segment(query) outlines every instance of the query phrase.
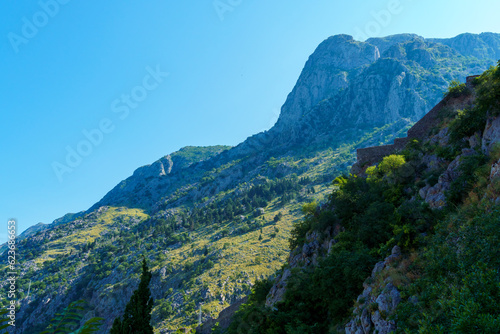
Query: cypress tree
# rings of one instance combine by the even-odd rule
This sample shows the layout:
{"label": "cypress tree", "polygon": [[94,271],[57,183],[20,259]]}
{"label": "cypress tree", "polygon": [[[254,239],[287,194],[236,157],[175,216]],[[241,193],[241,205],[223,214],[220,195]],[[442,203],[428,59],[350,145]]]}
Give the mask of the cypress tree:
{"label": "cypress tree", "polygon": [[116,318],[111,329],[110,334],[127,334],[131,333],[144,334],[153,334],[153,329],[150,324],[151,316],[151,312],[153,305],[153,301],[149,287],[150,280],[152,275],[148,269],[145,258],[144,257],[142,265],[142,274],[138,289],[135,290],[128,304],[126,305],[125,312],[121,320],[120,317]]}

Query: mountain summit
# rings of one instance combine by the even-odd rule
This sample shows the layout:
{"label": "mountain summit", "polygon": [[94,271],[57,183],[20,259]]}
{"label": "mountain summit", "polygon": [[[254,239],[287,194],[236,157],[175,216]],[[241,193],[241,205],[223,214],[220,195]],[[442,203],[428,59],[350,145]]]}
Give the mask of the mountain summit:
{"label": "mountain summit", "polygon": [[[247,160],[246,171],[252,177],[261,164],[271,156],[276,156],[305,147],[312,148],[337,147],[341,145],[354,142],[377,128],[390,125],[391,138],[402,135],[409,126],[418,120],[439,101],[452,80],[464,81],[467,76],[481,73],[496,62],[500,44],[500,34],[485,33],[478,35],[465,34],[449,39],[425,39],[417,35],[409,34],[394,35],[382,38],[371,38],[365,42],[359,42],[347,35],[338,35],[330,37],[321,43],[307,61],[295,86],[282,107],[278,121],[270,130],[250,137],[242,143],[228,150],[211,149],[191,165],[183,165],[190,172],[178,182],[180,167],[173,170],[167,178],[161,170],[164,158],[135,172],[133,176],[120,184],[90,209],[93,210],[103,205],[125,205],[148,209],[158,205],[181,187],[189,183],[198,183],[205,172],[240,159]],[[124,187],[124,183],[140,178],[147,171],[152,174],[142,178],[145,186],[132,190],[130,184]],[[235,182],[239,182],[242,175],[236,170],[241,167],[236,163],[223,176],[236,177]],[[191,194],[197,199],[207,194],[197,187]],[[225,181],[216,188],[223,191],[229,182]],[[172,156],[182,156],[182,150]],[[373,142],[359,144],[366,147]],[[155,191],[158,186],[162,191]]]}
{"label": "mountain summit", "polygon": [[500,34],[485,33],[480,35],[465,34],[449,39],[427,39],[411,34],[396,35],[359,42],[347,35],[332,36],[321,43],[307,61],[295,86],[283,105],[278,121],[270,130],[252,136],[237,146],[187,147],[161,158],[152,164],[138,168],[130,177],[120,183],[88,210],[28,233],[20,243],[21,273],[18,283],[22,296],[16,322],[23,333],[37,333],[43,330],[51,319],[73,301],[83,298],[87,303],[84,320],[95,316],[104,317],[103,333],[110,328],[114,319],[122,313],[139,281],[139,258],[145,257],[152,272],[151,291],[155,304],[152,315],[152,325],[162,334],[195,324],[201,308],[202,321],[217,317],[221,311],[245,297],[256,280],[271,276],[285,262],[289,249],[288,241],[293,223],[302,219],[301,204],[315,201],[322,204],[331,192],[331,181],[354,164],[356,148],[386,144],[401,136],[442,98],[450,83],[484,71],[495,64],[500,54]]}

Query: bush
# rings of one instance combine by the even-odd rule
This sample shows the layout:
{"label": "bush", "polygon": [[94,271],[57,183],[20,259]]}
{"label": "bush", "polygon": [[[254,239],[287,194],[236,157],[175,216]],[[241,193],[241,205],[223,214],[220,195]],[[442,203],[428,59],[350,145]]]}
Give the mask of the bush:
{"label": "bush", "polygon": [[447,218],[437,226],[436,233],[430,240],[423,255],[424,271],[423,276],[410,285],[403,293],[403,300],[408,296],[417,296],[419,301],[418,307],[407,300],[400,304],[397,311],[398,331],[402,333],[416,332],[425,333],[497,333],[500,325],[500,278],[497,273],[500,263],[500,250],[497,246],[500,242],[500,212],[497,208],[491,212],[485,212],[480,207],[471,217],[468,210],[461,210],[456,214]]}
{"label": "bush", "polygon": [[468,89],[464,83],[459,83],[461,82],[457,80],[453,80],[450,84],[448,88],[448,90],[445,94],[444,93],[445,97],[450,97],[455,98],[459,97],[463,95],[467,95],[471,94],[470,90]]}
{"label": "bush", "polygon": [[265,307],[265,298],[272,284],[271,282],[256,283],[248,302],[237,312],[228,330],[229,334],[246,332],[287,334],[292,333],[327,333],[332,321],[341,322],[350,312],[349,308],[352,302],[363,288],[362,283],[371,270],[375,260],[369,253],[368,249],[360,245],[351,250],[339,248],[321,261],[318,267],[295,271],[289,280],[283,302],[277,304],[275,310],[271,311]]}
{"label": "bush", "polygon": [[461,203],[467,194],[473,189],[475,184],[479,178],[482,165],[486,163],[487,159],[485,155],[479,154],[471,156],[463,157],[461,163],[459,167],[460,175],[451,183],[450,190],[446,193],[447,199],[449,203],[457,204]]}
{"label": "bush", "polygon": [[173,313],[173,308],[170,302],[168,301],[164,301],[162,305],[160,306],[158,311],[160,318],[164,318],[163,319],[170,317]]}
{"label": "bush", "polygon": [[499,66],[491,68],[480,76],[477,80],[477,97],[475,101],[475,106],[471,109],[467,109],[460,112],[450,125],[450,140],[455,143],[464,138],[472,135],[478,131],[483,131],[485,127],[486,121],[488,116],[498,116],[500,113],[500,71]]}
{"label": "bush", "polygon": [[463,138],[472,136],[477,132],[482,132],[486,126],[487,116],[487,111],[479,108],[470,108],[459,111],[455,119],[451,122],[449,126],[450,140],[452,144],[458,144]]}
{"label": "bush", "polygon": [[377,166],[378,172],[382,175],[387,175],[394,172],[395,171],[399,168],[406,163],[404,156],[400,155],[390,155],[385,157],[384,157],[381,163]]}

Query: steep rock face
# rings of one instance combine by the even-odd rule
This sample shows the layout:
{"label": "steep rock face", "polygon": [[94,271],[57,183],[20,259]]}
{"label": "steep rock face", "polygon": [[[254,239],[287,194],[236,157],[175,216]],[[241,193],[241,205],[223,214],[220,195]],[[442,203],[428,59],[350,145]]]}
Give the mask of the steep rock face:
{"label": "steep rock face", "polygon": [[[453,78],[458,78],[463,82],[466,76],[480,73],[496,62],[496,57],[500,52],[499,44],[500,34],[481,34],[481,38],[474,43],[486,44],[494,52],[477,52],[472,44],[466,44],[461,35],[455,39],[427,39],[414,35],[401,35],[370,39],[365,42],[377,47],[380,55],[376,61],[359,69],[357,73],[349,77],[349,85],[335,94],[327,96],[311,109],[302,109],[302,116],[294,123],[288,123],[285,113],[289,110],[283,107],[279,122],[281,134],[274,136],[277,127],[270,130],[270,139],[276,146],[285,141],[289,143],[315,143],[315,139],[335,141],[336,138],[346,139],[341,135],[348,132],[360,135],[362,130],[374,126],[382,126],[398,120],[401,128],[418,120],[441,100],[444,92]],[[266,305],[272,307],[283,298],[286,291],[286,285],[292,269],[306,264],[313,265],[326,246],[316,244],[310,235],[307,241],[300,249],[293,250],[288,260],[288,266],[277,278],[267,297]],[[397,290],[391,282],[386,282],[382,294],[372,295],[368,288],[364,294],[383,307],[370,315],[366,312],[358,315],[357,321],[364,321],[366,326],[388,333],[395,325],[382,318],[382,314],[390,313],[397,305],[384,302],[397,295]],[[421,193],[433,207],[442,207],[445,203],[445,192],[451,183],[457,176],[460,156],[455,164],[451,164],[440,179],[437,189],[427,186]],[[448,137],[445,129],[432,138],[435,144],[446,145]],[[436,169],[441,168],[444,163],[439,157],[426,157],[429,167]],[[360,327],[358,322],[354,321],[350,326],[351,333],[369,333]],[[487,142],[492,143],[496,140],[495,127],[488,130],[487,126]],[[465,150],[462,156],[473,154],[471,150]],[[466,57],[477,57],[471,63]],[[304,248],[313,252],[304,252]],[[386,266],[379,267],[385,270]],[[489,125],[493,124],[491,119]]]}
{"label": "steep rock face", "polygon": [[354,41],[351,36],[343,35],[337,35],[329,38],[320,44],[314,53],[310,56],[294,88],[287,98],[285,103],[282,108],[282,112],[276,126],[276,131],[280,132],[288,124],[297,122],[302,115],[326,97],[332,96],[340,90],[347,87],[350,74],[351,71],[373,63],[380,57],[380,53],[377,47],[370,44]]}
{"label": "steep rock face", "polygon": [[[359,42],[355,41],[349,36],[341,35],[332,37],[323,42],[309,58],[294,89],[287,98],[277,123],[271,130],[253,136],[231,150],[226,147],[195,149],[185,149],[160,159],[153,164],[139,168],[133,175],[119,184],[88,211],[93,211],[105,205],[139,207],[151,210],[153,215],[167,200],[178,204],[184,200],[206,197],[227,189],[236,182],[245,182],[258,175],[272,175],[264,166],[270,156],[294,155],[293,147],[306,148],[311,144],[337,146],[363,135],[366,130],[396,121],[394,132],[417,120],[438,101],[451,80],[480,72],[495,62],[496,58],[487,58],[500,52],[497,35],[492,34],[480,39],[496,52],[475,53],[457,42],[427,40],[415,35],[401,35]],[[307,243],[289,257],[290,268],[316,264],[317,258],[328,251],[332,241],[320,244],[318,236],[310,235]],[[284,295],[287,279],[292,272],[287,268],[278,279],[268,299],[268,305],[274,305]],[[106,289],[102,283],[102,288],[93,298],[99,312],[112,312],[111,304],[98,297]],[[128,297],[124,294],[116,297],[115,304],[123,306]],[[213,182],[202,182],[203,177],[213,170]],[[38,314],[34,313],[25,326],[35,323]],[[293,169],[284,166],[285,174],[293,173]],[[57,305],[67,304],[67,300],[58,299]],[[478,56],[470,61],[463,56]],[[496,135],[492,132],[493,141]]]}
{"label": "steep rock face", "polygon": [[398,60],[389,58],[380,60],[375,64],[368,68],[363,72],[363,76],[358,78],[347,94],[337,101],[341,106],[346,106],[345,114],[350,116],[354,126],[364,127],[373,125],[378,126],[387,124],[403,118],[415,121],[421,117],[426,111],[427,105],[422,97],[416,92],[418,84],[416,78],[411,75],[408,67]]}
{"label": "steep rock face", "polygon": [[[447,165],[445,171],[440,175],[436,184],[432,186],[428,185],[420,189],[419,196],[429,204],[431,208],[440,209],[446,206],[446,193],[451,187],[451,183],[461,175],[460,166],[464,158],[476,155],[481,151],[488,156],[493,145],[500,143],[500,117],[490,117],[487,121],[485,129],[481,132],[476,133],[468,139],[470,148],[466,148],[452,161]],[[443,146],[448,143],[447,128],[443,128],[438,134],[431,137],[430,142],[435,144],[437,143]],[[492,173],[496,173],[497,164],[492,166]],[[429,157],[425,157],[428,161],[433,160]],[[454,106],[457,108],[460,106]]]}
{"label": "steep rock face", "polygon": [[376,279],[380,277],[391,269],[395,262],[401,259],[401,249],[396,245],[392,250],[392,254],[383,261],[376,264],[371,275],[363,285],[364,289],[362,294],[357,297],[357,305],[353,312],[354,316],[351,321],[346,324],[345,330],[346,334],[359,334],[372,333],[387,334],[397,329],[394,321],[387,318],[393,313],[400,302],[401,298],[398,288],[394,285],[390,276],[386,277],[381,283],[375,283]]}
{"label": "steep rock face", "polygon": [[[106,205],[123,205],[156,210],[166,202],[176,199],[176,192],[187,194],[192,198],[201,198],[215,192],[222,191],[235,182],[248,181],[250,175],[263,173],[262,164],[271,156],[277,157],[292,153],[295,148],[307,148],[313,145],[334,147],[361,137],[375,128],[393,123],[391,131],[395,134],[419,119],[438,102],[451,80],[456,79],[464,80],[466,76],[479,73],[496,62],[495,55],[500,54],[500,34],[489,34],[458,36],[453,39],[425,39],[411,33],[380,38],[372,38],[364,42],[354,41],[352,37],[345,35],[332,36],[321,43],[307,61],[295,86],[283,106],[277,123],[268,131],[254,135],[232,149],[210,150],[210,154],[202,154],[198,157],[174,154],[164,157],[151,165],[140,168],[129,178],[118,185],[90,210]],[[229,165],[221,175],[214,176],[214,183],[209,186],[200,182],[204,174],[219,167]],[[468,37],[491,51],[478,53],[472,43],[465,42]],[[238,164],[244,160],[244,167]]]}
{"label": "steep rock face", "polygon": [[366,40],[366,43],[376,46],[378,48],[381,55],[385,54],[386,50],[397,44],[404,43],[416,39],[424,39],[416,34],[397,34],[393,35],[384,37],[370,38]]}
{"label": "steep rock face", "polygon": [[[344,36],[327,39],[310,57],[294,89],[283,106],[277,125],[268,132],[266,140],[274,146],[318,142],[318,136],[323,141],[331,141],[339,138],[339,131],[349,129],[351,134],[372,127],[378,127],[399,120],[406,120],[406,125],[418,120],[440,100],[450,81],[457,78],[463,81],[466,76],[482,72],[490,65],[494,64],[495,60],[490,53],[479,53],[476,61],[471,61],[463,56],[472,56],[473,51],[466,52],[466,48],[460,52],[450,46],[414,35],[397,35],[379,39],[373,38],[364,43],[356,42]],[[338,60],[343,58],[338,56],[333,58],[328,65],[325,61],[325,49],[329,50],[334,47],[342,51],[341,55],[360,58],[357,62],[351,61],[339,64]],[[491,48],[497,50],[496,42],[500,38],[494,33],[491,39]],[[344,73],[345,81],[337,81],[339,73]],[[325,72],[329,73],[329,81],[324,80]],[[349,140],[348,135],[341,140]],[[362,47],[368,45],[374,48]]]}

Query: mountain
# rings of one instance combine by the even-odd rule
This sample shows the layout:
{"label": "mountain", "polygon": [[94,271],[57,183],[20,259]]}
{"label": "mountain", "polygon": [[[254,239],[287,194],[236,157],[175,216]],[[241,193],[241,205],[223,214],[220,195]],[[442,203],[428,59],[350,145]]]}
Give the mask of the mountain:
{"label": "mountain", "polygon": [[[262,168],[262,163],[274,155],[282,155],[305,148],[309,151],[351,143],[378,128],[391,124],[389,131],[395,136],[403,135],[405,129],[418,120],[439,101],[451,81],[455,79],[464,81],[467,76],[480,73],[496,62],[496,58],[489,51],[478,55],[475,44],[469,54],[465,53],[461,35],[449,40],[444,40],[439,43],[413,35],[406,34],[370,39],[366,43],[354,41],[351,36],[341,35],[333,36],[322,42],[308,60],[294,88],[283,105],[278,121],[270,130],[253,136],[234,148],[226,150],[221,154],[216,149],[199,161],[189,161],[185,167],[174,161],[183,151],[172,154],[173,164],[166,158],[137,170],[132,177],[122,182],[90,209],[94,210],[103,205],[124,205],[148,209],[169,200],[169,196],[181,187],[199,182],[206,173],[222,166],[227,167],[224,176],[234,182],[241,182],[242,173],[236,160],[245,159],[247,170],[242,174],[250,174],[246,181],[255,176],[255,171]],[[499,35],[492,33],[487,41],[491,50],[498,50]],[[197,200],[207,195],[203,189],[192,189],[190,196]],[[219,184],[221,176],[215,178],[216,192],[226,190],[227,184]],[[179,171],[189,166],[188,181]],[[144,187],[135,188],[135,180],[144,183]],[[164,169],[176,167],[165,176]],[[272,171],[260,171],[272,176]]]}
{"label": "mountain", "polygon": [[277,277],[257,282],[248,299],[229,315],[221,313],[221,318],[199,328],[199,333],[271,333],[282,334],[305,333],[491,333],[498,332],[500,316],[499,306],[500,294],[499,260],[500,218],[500,60],[498,65],[479,76],[469,77],[466,84],[453,84],[442,101],[408,131],[408,137],[390,145],[360,149],[354,175],[338,177],[334,182],[336,187],[326,202],[321,205],[310,203],[303,206],[304,218],[291,230],[291,251],[286,263],[277,273]]}
{"label": "mountain", "polygon": [[[39,333],[54,315],[73,301],[82,298],[87,302],[84,320],[96,316],[104,317],[103,333],[110,328],[114,318],[120,315],[138,283],[142,256],[146,257],[153,275],[151,287],[155,305],[152,318],[155,329],[162,333],[196,325],[200,306],[203,321],[216,318],[221,311],[247,296],[255,282],[274,275],[287,258],[292,227],[302,220],[302,204],[310,202],[325,203],[332,189],[331,182],[354,164],[356,148],[389,143],[400,136],[439,101],[453,80],[464,81],[467,76],[480,73],[496,63],[500,34],[472,35],[474,43],[469,44],[463,35],[444,40],[425,39],[416,35],[404,34],[359,42],[346,35],[333,36],[321,43],[307,61],[295,86],[283,105],[278,121],[271,130],[251,136],[238,146],[186,147],[138,169],[128,178],[120,183],[88,210],[78,216],[30,235],[19,243],[20,273],[18,283],[20,306],[16,323],[23,333]],[[486,45],[482,53],[477,45]]]}
{"label": "mountain", "polygon": [[[68,213],[61,217],[55,220],[50,224],[46,224],[42,222],[31,226],[24,231],[16,237],[17,241],[20,241],[31,236],[40,232],[54,227],[58,225],[67,223],[79,217],[83,214],[83,211],[76,213]],[[0,253],[3,253],[7,248],[8,243],[3,243],[5,244],[0,245]]]}

